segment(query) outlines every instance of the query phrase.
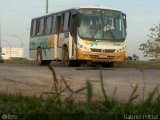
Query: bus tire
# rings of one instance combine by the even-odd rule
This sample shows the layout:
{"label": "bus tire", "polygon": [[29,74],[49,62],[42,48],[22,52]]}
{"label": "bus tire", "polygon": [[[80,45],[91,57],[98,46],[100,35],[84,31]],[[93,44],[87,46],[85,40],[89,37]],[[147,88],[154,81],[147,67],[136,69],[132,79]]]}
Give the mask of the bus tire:
{"label": "bus tire", "polygon": [[37,53],[36,64],[39,65],[43,65],[42,55],[42,51],[41,48],[37,48]]}
{"label": "bus tire", "polygon": [[68,46],[65,44],[64,43],[62,50],[62,63],[67,66],[72,66],[73,65],[73,61],[69,60],[69,55]]}
{"label": "bus tire", "polygon": [[74,61],[74,65],[75,67],[79,67],[81,64],[81,62],[77,60],[78,61]]}

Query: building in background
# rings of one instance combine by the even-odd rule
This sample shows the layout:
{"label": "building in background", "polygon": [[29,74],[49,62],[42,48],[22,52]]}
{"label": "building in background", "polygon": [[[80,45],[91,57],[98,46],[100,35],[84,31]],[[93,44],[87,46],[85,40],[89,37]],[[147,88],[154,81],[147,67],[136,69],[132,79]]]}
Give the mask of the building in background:
{"label": "building in background", "polygon": [[20,58],[23,58],[24,56],[23,57],[24,52],[23,54],[23,48],[2,48],[2,51],[3,55],[1,55],[5,61],[5,59]]}

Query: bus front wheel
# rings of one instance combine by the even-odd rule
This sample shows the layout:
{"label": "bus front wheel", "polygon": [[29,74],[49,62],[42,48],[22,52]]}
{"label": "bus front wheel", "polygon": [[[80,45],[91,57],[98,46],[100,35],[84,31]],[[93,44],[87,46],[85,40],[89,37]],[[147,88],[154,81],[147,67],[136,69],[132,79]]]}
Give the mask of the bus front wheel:
{"label": "bus front wheel", "polygon": [[68,66],[72,66],[72,61],[69,60],[69,54],[68,47],[65,43],[65,45],[63,45],[62,52],[62,62],[63,64]]}
{"label": "bus front wheel", "polygon": [[76,60],[71,60],[69,59],[69,55],[68,46],[67,45],[63,45],[62,54],[62,63],[67,66],[68,66],[72,67],[70,66],[75,67],[79,67],[80,65],[80,61]]}

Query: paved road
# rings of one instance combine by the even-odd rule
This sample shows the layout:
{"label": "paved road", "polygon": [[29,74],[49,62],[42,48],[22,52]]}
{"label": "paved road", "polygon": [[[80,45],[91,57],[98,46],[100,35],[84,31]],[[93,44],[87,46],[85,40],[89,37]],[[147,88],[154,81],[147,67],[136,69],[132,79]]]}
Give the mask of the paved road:
{"label": "paved road", "polygon": [[[4,92],[8,92],[15,93],[20,92],[25,95],[39,95],[44,92],[48,92],[51,91],[53,82],[52,74],[48,67],[46,66],[29,65],[25,64],[26,65],[20,64],[0,64],[0,91]],[[155,87],[160,85],[160,69],[151,69],[129,68],[102,68],[103,78],[105,84],[105,88],[107,93],[109,96],[113,96],[113,91],[116,90],[116,92],[115,97],[119,99],[126,100],[128,99],[132,92],[134,87],[138,84],[138,89],[136,93],[137,94],[139,95],[138,100],[142,100],[143,99],[143,95],[144,83],[145,81],[145,96],[155,88]],[[56,65],[53,67],[56,72],[59,79],[60,79],[60,76],[63,76],[73,89],[77,89],[82,87],[86,85],[86,80],[90,80],[93,86],[94,96],[95,97],[102,97],[102,95],[100,83],[100,68],[96,67],[67,67],[59,65]]]}

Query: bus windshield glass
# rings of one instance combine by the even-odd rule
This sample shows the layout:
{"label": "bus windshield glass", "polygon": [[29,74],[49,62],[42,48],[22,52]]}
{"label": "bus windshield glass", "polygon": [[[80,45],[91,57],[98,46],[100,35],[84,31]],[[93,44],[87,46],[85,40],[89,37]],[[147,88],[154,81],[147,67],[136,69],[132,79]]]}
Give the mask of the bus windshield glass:
{"label": "bus windshield glass", "polygon": [[117,41],[124,41],[126,34],[124,23],[124,20],[121,12],[117,11],[108,10],[98,9],[81,9],[80,12],[80,17],[79,29],[78,29],[80,37],[86,38],[89,39],[95,39]]}

